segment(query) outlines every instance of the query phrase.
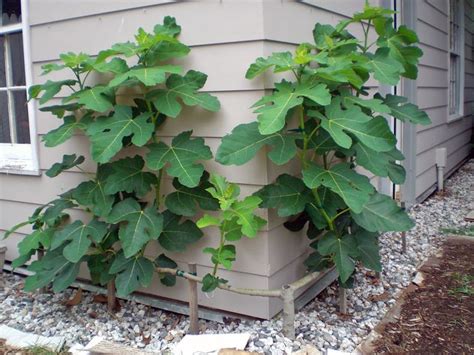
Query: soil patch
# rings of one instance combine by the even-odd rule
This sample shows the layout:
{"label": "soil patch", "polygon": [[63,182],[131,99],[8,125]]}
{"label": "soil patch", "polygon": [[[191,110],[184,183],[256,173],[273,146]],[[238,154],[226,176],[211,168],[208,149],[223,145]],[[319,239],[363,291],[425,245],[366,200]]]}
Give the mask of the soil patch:
{"label": "soil patch", "polygon": [[410,285],[402,296],[403,300],[399,313],[386,323],[376,329],[381,336],[374,343],[375,352],[397,354],[403,353],[422,354],[474,354],[474,239],[450,237],[442,247],[442,256],[430,258],[420,269],[424,277],[424,282],[420,286]]}

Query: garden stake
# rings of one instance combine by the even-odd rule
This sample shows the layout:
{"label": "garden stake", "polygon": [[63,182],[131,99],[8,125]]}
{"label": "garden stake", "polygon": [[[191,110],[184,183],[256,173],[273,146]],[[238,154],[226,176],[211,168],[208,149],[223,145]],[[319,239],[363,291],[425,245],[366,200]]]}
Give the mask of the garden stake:
{"label": "garden stake", "polygon": [[347,290],[339,284],[339,312],[342,314],[347,314]]}
{"label": "garden stake", "polygon": [[[189,310],[190,324],[188,334],[199,334],[198,311],[198,302],[197,281],[188,279],[189,287]],[[189,263],[189,273],[196,275],[197,268],[195,263]]]}
{"label": "garden stake", "polygon": [[113,313],[116,307],[116,295],[115,284],[114,280],[110,280],[107,284],[107,307],[109,312]]}
{"label": "garden stake", "polygon": [[284,285],[281,290],[281,297],[283,301],[283,327],[282,331],[285,337],[291,339],[295,339],[295,327],[294,323],[295,319],[295,314],[294,293],[295,289],[290,285]]}
{"label": "garden stake", "polygon": [[0,245],[0,289],[1,291],[4,287],[4,274],[3,270],[5,259],[5,258],[7,247],[3,245]]}
{"label": "garden stake", "polygon": [[[42,249],[38,249],[37,252],[37,260],[41,260],[44,256],[44,250]],[[46,286],[38,289],[38,292],[41,294],[47,293],[46,292],[47,289]]]}
{"label": "garden stake", "polygon": [[402,253],[404,253],[404,255],[407,251],[406,237],[406,233],[404,230],[401,234],[402,242]]}

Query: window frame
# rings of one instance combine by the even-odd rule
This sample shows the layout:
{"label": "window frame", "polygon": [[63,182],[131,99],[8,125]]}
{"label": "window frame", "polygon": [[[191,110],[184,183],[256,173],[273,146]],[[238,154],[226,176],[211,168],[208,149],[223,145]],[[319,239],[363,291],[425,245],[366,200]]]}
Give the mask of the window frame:
{"label": "window frame", "polygon": [[[448,103],[447,108],[448,114],[447,121],[450,122],[460,119],[464,117],[464,94],[465,72],[465,5],[464,0],[459,0],[459,30],[459,41],[460,47],[458,51],[454,51],[450,48],[451,28],[451,0],[448,0],[448,14],[447,18],[448,32],[447,36],[448,46],[447,54],[448,66],[447,78],[448,80]],[[457,85],[459,92],[459,97],[458,108],[455,113],[450,113],[451,101],[451,76],[452,72],[451,59],[452,54],[458,57],[460,62],[459,67],[459,76],[457,81]]]}
{"label": "window frame", "polygon": [[[33,175],[37,176],[41,174],[39,164],[37,134],[35,115],[35,102],[32,100],[27,102],[28,120],[29,126],[30,144],[14,143],[0,143],[0,173],[27,175]],[[4,26],[0,26],[0,34],[12,33],[21,31],[23,40],[24,65],[25,75],[25,83],[27,94],[29,87],[33,85],[32,63],[31,56],[29,13],[29,0],[21,0],[21,5],[22,19],[21,23],[8,25]],[[24,164],[20,168],[19,164]]]}

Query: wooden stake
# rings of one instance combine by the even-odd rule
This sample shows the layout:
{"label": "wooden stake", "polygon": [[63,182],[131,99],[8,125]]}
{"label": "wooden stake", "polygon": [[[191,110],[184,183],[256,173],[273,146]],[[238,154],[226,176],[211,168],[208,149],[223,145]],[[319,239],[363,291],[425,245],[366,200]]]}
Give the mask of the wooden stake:
{"label": "wooden stake", "polygon": [[[44,257],[44,250],[42,249],[38,249],[37,252],[37,259],[40,260]],[[46,293],[47,289],[46,285],[45,287],[38,288],[38,292],[41,294],[42,294]]]}
{"label": "wooden stake", "polygon": [[281,295],[283,302],[283,332],[284,336],[290,339],[295,339],[295,324],[294,326],[295,318],[295,305],[294,288],[289,285],[284,285],[281,291]]}
{"label": "wooden stake", "polygon": [[116,297],[116,293],[115,284],[114,280],[110,280],[107,284],[107,308],[110,313],[114,312],[116,308],[116,301],[117,303]]}
{"label": "wooden stake", "polygon": [[347,314],[347,290],[340,285],[339,286],[339,312],[342,314]]}
{"label": "wooden stake", "polygon": [[406,233],[404,230],[401,234],[402,242],[402,253],[404,253],[404,255],[407,251],[406,234]]}
{"label": "wooden stake", "polygon": [[4,285],[5,285],[3,268],[4,266],[6,253],[7,247],[5,246],[0,244],[0,290],[4,289]]}
{"label": "wooden stake", "polygon": [[[189,288],[189,310],[190,324],[188,332],[190,334],[199,334],[198,308],[198,299],[197,286],[197,282],[193,280],[188,280]],[[195,263],[189,263],[189,273],[196,274],[197,268]]]}

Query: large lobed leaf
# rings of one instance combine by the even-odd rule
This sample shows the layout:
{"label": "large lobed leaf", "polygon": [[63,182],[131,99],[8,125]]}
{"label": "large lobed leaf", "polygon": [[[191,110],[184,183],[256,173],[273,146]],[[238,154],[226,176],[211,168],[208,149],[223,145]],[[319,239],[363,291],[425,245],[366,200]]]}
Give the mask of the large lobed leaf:
{"label": "large lobed leaf", "polygon": [[[408,101],[405,97],[394,95],[388,94],[383,100],[385,105],[387,105],[390,109],[391,114],[396,118],[404,122],[408,122],[416,124],[428,125],[432,122],[429,117],[425,112],[421,110],[415,105],[406,101]],[[377,97],[382,98],[379,94]]]}
{"label": "large lobed leaf", "polygon": [[197,163],[198,160],[207,160],[212,158],[212,154],[208,146],[205,145],[203,138],[197,138],[191,139],[192,130],[181,133],[173,138],[170,146],[162,142],[155,144],[148,145],[149,151],[145,158],[147,166],[153,170],[160,170],[168,163],[167,173],[173,177],[177,177],[180,183],[187,187],[191,188],[198,185],[204,170],[203,164]]}
{"label": "large lobed leaf", "polygon": [[156,177],[153,173],[147,172],[143,170],[145,164],[143,158],[138,155],[135,156],[121,159],[110,164],[111,171],[105,180],[104,193],[112,195],[118,192],[123,191],[130,193],[135,192],[139,198],[146,195],[157,181]]}
{"label": "large lobed leaf", "polygon": [[114,196],[106,193],[104,190],[106,178],[107,178],[111,171],[110,165],[103,165],[98,168],[95,179],[83,182],[70,191],[71,198],[75,200],[81,205],[89,207],[95,215],[103,217],[108,215],[112,208],[114,201]]}
{"label": "large lobed leaf", "polygon": [[140,286],[147,287],[151,284],[155,267],[152,261],[142,256],[126,257],[124,253],[119,252],[116,256],[108,272],[116,275],[115,280],[115,285],[117,289],[117,296],[123,297],[137,290]]}
{"label": "large lobed leaf", "polygon": [[370,195],[370,200],[365,204],[360,212],[355,211],[351,211],[351,214],[356,223],[368,231],[373,232],[404,231],[411,229],[414,225],[413,221],[408,216],[396,203],[395,201],[388,196],[378,193]]}
{"label": "large lobed leaf", "polygon": [[55,177],[57,176],[64,171],[68,170],[84,162],[85,158],[82,156],[77,157],[75,153],[70,155],[63,155],[63,159],[61,163],[56,163],[54,164],[47,170],[45,174],[49,177]]}
{"label": "large lobed leaf", "polygon": [[296,155],[297,149],[295,142],[297,136],[290,133],[282,133],[278,132],[267,135],[262,135],[258,130],[258,122],[251,122],[253,123],[239,125],[232,130],[231,134],[227,135],[223,138],[216,155],[216,160],[222,164],[227,165],[240,165],[244,164],[253,158],[262,147],[268,145],[273,148],[268,154],[269,158],[276,164],[281,165],[286,163]]}
{"label": "large lobed leaf", "polygon": [[369,201],[370,195],[374,192],[374,188],[367,177],[359,174],[350,168],[350,165],[346,163],[340,163],[327,170],[313,163],[307,168],[303,170],[303,180],[307,187],[312,189],[320,186],[324,186],[340,196],[351,210],[355,212],[361,212],[365,204]]}
{"label": "large lobed leaf", "polygon": [[170,75],[166,81],[166,89],[160,89],[154,90],[147,94],[147,99],[151,100],[158,111],[166,115],[174,118],[178,116],[182,109],[182,106],[178,100],[181,99],[184,104],[188,106],[193,106],[197,105],[207,110],[215,112],[219,110],[220,104],[217,98],[207,93],[198,92],[204,85],[208,76],[198,71],[190,70],[183,76],[175,74]]}
{"label": "large lobed leaf", "polygon": [[267,185],[255,193],[259,197],[262,199],[261,207],[266,208],[273,208],[277,209],[278,215],[283,217],[297,214],[301,212],[305,209],[306,204],[312,202],[311,194],[310,192],[301,179],[287,174],[282,174],[277,179],[275,183]]}
{"label": "large lobed leaf", "polygon": [[354,105],[345,110],[341,109],[341,99],[337,98],[332,101],[331,105],[326,107],[325,112],[325,116],[319,115],[321,119],[321,127],[325,129],[331,136],[337,144],[344,148],[350,148],[353,142],[353,140],[349,134],[353,135],[368,147],[378,152],[390,151],[395,147],[396,139],[389,127],[386,120],[381,116],[373,118],[363,113],[361,109]]}
{"label": "large lobed leaf", "polygon": [[80,119],[78,119],[73,115],[64,117],[62,125],[55,129],[50,131],[42,137],[46,147],[54,147],[64,142],[72,137],[76,130],[80,130],[85,131],[92,120],[88,114]]}
{"label": "large lobed leaf", "polygon": [[91,144],[91,153],[94,160],[99,163],[106,163],[113,157],[123,148],[123,144],[122,140],[126,137],[131,136],[131,143],[139,147],[145,145],[152,136],[155,130],[154,124],[149,120],[151,116],[148,112],[141,114],[137,117],[133,117],[132,110],[130,106],[117,105],[113,114],[108,117],[99,117],[93,123],[88,126],[87,131]]}
{"label": "large lobed leaf", "polygon": [[95,219],[90,222],[91,223],[86,224],[78,220],[68,225],[63,229],[55,233],[51,243],[51,251],[61,246],[66,242],[69,243],[63,247],[63,254],[66,259],[71,262],[76,263],[86,254],[89,247],[91,246],[92,242],[99,243],[105,235],[107,230],[107,225]]}
{"label": "large lobed leaf", "polygon": [[61,292],[71,285],[75,280],[79,272],[80,263],[73,263],[66,259],[62,254],[62,248],[55,249],[57,250],[46,253],[42,259],[32,262],[28,268],[29,272],[33,270],[34,274],[26,278],[24,286],[24,291],[29,292],[44,287],[50,283],[52,283],[52,288],[54,292]]}
{"label": "large lobed leaf", "polygon": [[173,186],[176,190],[166,196],[165,204],[168,209],[175,214],[186,216],[194,216],[198,211],[198,207],[204,210],[218,210],[219,206],[218,202],[206,189],[211,186],[208,181],[209,175],[205,172],[202,177],[199,185],[193,188],[189,188],[179,183],[178,179],[173,179]]}
{"label": "large lobed leaf", "polygon": [[158,239],[159,242],[162,247],[169,251],[178,252],[183,252],[188,245],[197,241],[202,237],[203,233],[191,220],[185,220],[180,224],[182,217],[174,214],[166,209],[163,213],[164,220],[162,232]]}
{"label": "large lobed leaf", "polygon": [[319,105],[324,106],[329,104],[331,100],[330,94],[325,84],[311,83],[293,84],[287,81],[283,81],[275,86],[275,91],[272,95],[266,96],[253,105],[258,108],[253,112],[258,113],[257,119],[259,122],[259,130],[261,134],[266,135],[280,131],[285,126],[287,117],[291,109],[302,104],[304,97]]}
{"label": "large lobed leaf", "polygon": [[296,64],[293,60],[292,54],[289,52],[275,52],[270,56],[266,58],[260,57],[256,59],[255,63],[251,64],[246,73],[246,79],[252,79],[268,70],[269,68],[274,67],[274,71],[275,73],[287,71],[292,69]]}
{"label": "large lobed leaf", "polygon": [[139,203],[134,198],[127,198],[114,206],[107,218],[108,222],[113,224],[120,223],[119,237],[122,243],[125,258],[130,258],[142,249],[149,241],[158,239],[163,230],[163,216],[157,212],[156,208],[150,207],[142,209]]}

